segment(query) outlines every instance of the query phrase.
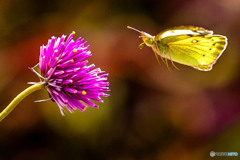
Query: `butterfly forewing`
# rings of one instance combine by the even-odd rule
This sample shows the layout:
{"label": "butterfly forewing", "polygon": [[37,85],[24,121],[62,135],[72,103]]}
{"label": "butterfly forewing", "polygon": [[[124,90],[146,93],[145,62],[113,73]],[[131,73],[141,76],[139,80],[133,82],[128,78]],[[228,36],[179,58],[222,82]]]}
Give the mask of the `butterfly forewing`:
{"label": "butterfly forewing", "polygon": [[205,35],[212,35],[213,33],[213,31],[210,31],[200,27],[186,26],[179,26],[181,27],[176,27],[169,29],[165,30],[158,34],[159,38],[161,39],[165,38],[169,36],[184,35],[200,35],[198,34]]}

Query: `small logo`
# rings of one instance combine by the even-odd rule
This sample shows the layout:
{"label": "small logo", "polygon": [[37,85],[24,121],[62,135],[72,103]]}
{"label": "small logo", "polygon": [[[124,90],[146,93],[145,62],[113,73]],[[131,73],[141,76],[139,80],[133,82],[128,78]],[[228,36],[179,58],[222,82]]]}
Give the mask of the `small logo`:
{"label": "small logo", "polygon": [[211,157],[214,157],[215,156],[215,152],[213,151],[211,151],[210,154]]}
{"label": "small logo", "polygon": [[210,157],[221,156],[238,156],[238,152],[217,152],[211,151],[210,153]]}
{"label": "small logo", "polygon": [[238,156],[238,152],[228,152],[228,156]]}

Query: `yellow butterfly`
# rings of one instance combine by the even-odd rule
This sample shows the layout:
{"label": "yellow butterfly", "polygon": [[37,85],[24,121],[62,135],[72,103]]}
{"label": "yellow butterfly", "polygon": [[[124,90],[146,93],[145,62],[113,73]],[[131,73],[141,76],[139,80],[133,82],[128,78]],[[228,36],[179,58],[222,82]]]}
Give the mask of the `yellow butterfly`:
{"label": "yellow butterfly", "polygon": [[210,71],[217,60],[221,55],[226,48],[227,44],[227,37],[220,35],[216,35],[212,33],[214,32],[200,27],[189,26],[185,26],[175,27],[164,31],[160,33],[155,36],[151,36],[150,34],[138,30],[129,26],[126,27],[141,33],[140,37],[144,41],[139,46],[139,48],[142,48],[144,44],[152,48],[157,58],[159,63],[159,55],[162,60],[168,67],[167,59],[170,60],[175,68],[178,69],[173,62],[175,62],[189,66],[202,71]]}

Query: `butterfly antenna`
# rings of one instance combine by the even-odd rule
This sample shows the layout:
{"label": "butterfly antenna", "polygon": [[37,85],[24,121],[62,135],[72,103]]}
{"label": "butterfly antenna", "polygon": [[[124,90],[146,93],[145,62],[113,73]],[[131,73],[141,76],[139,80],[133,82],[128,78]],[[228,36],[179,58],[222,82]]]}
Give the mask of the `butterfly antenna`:
{"label": "butterfly antenna", "polygon": [[127,28],[135,31],[140,33],[141,35],[140,34],[139,38],[144,38],[145,37],[149,38],[153,38],[155,37],[145,32],[141,31],[129,26],[127,26]]}
{"label": "butterfly antenna", "polygon": [[137,32],[142,33],[142,31],[140,31],[132,27],[128,26],[126,27],[129,29],[131,29]]}

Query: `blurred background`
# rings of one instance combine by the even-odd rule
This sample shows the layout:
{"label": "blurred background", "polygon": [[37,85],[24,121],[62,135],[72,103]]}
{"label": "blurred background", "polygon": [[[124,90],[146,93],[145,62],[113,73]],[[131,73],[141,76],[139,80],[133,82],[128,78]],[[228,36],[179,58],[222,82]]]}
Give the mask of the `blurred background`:
{"label": "blurred background", "polygon": [[[210,157],[210,151],[221,152],[240,152],[240,65],[239,61],[240,49],[240,33],[239,29],[240,0],[147,0],[94,0],[90,1],[72,0],[35,1],[29,0],[0,0],[0,9],[0,109],[3,110],[15,96],[29,86],[26,82],[39,82],[38,77],[28,69],[38,63],[39,49],[41,45],[46,44],[50,36],[59,36],[76,31],[75,39],[81,36],[87,40],[93,55],[89,61],[109,73],[111,96],[104,99],[105,103],[101,104],[99,109],[89,108],[84,112],[77,111],[73,114],[67,113],[65,117],[61,116],[58,106],[52,101],[37,103],[33,101],[48,98],[47,92],[43,90],[34,93],[21,102],[11,114],[0,123],[0,160],[26,160],[30,159],[41,160],[63,160],[67,159],[76,160],[179,160],[199,160],[229,158],[234,157]],[[128,25],[154,35],[165,29],[182,25],[189,25],[200,26],[212,30],[217,34],[227,35],[229,42],[228,47],[210,72],[203,72],[175,63],[180,70],[180,72],[171,66],[171,74],[165,65],[159,65],[151,49],[145,46],[141,51],[138,46],[142,41],[138,38],[139,34],[126,28]]]}

